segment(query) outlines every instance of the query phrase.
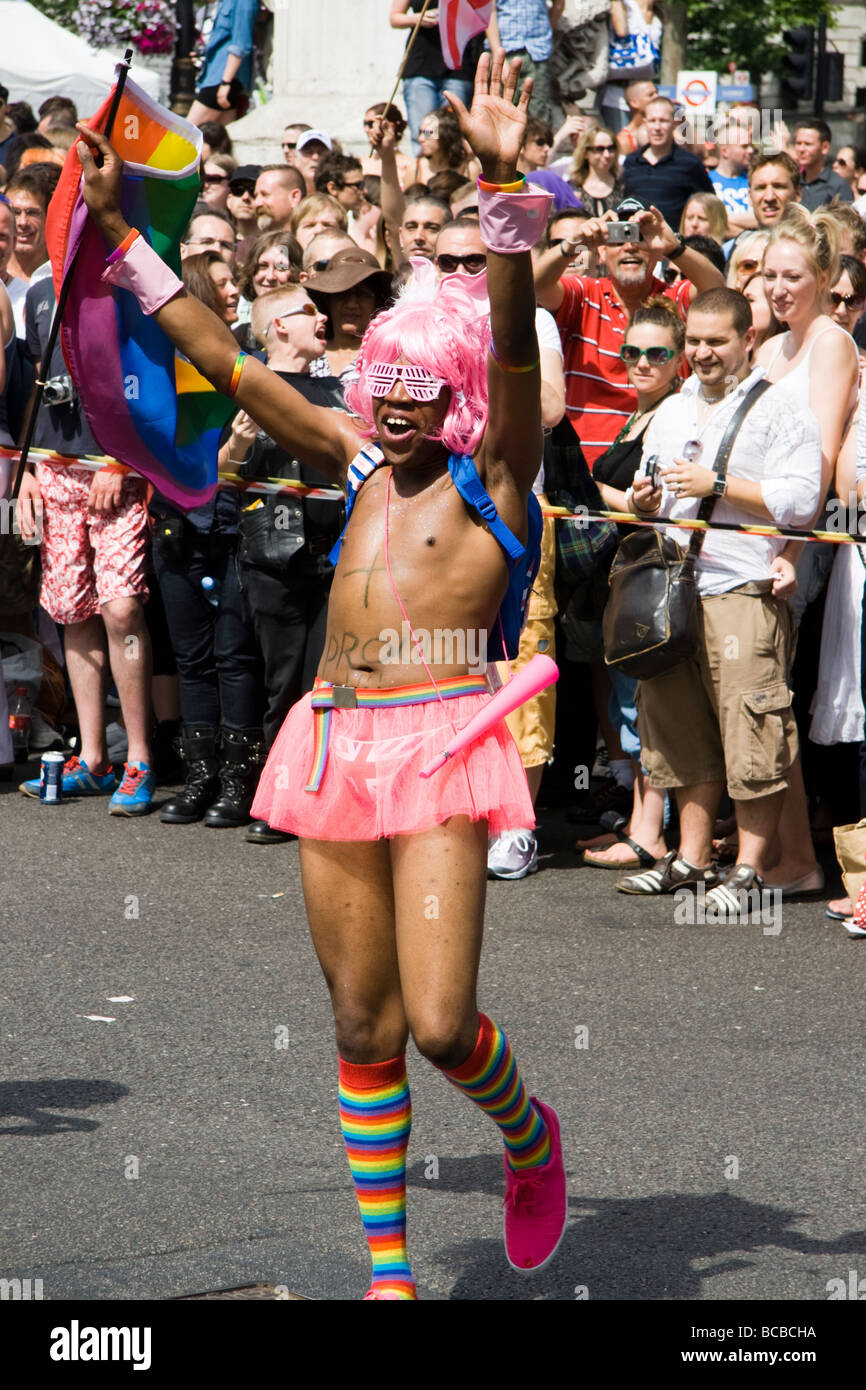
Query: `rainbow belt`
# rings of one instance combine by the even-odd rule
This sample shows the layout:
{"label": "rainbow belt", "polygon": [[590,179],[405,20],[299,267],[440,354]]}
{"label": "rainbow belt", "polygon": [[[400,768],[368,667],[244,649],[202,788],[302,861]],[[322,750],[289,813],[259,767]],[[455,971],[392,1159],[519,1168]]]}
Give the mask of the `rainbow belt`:
{"label": "rainbow belt", "polygon": [[311,702],[314,715],[314,745],[310,776],[305,788],[307,792],[318,792],[327,766],[333,709],[378,708],[389,708],[422,704],[473,694],[490,694],[490,688],[486,676],[466,676],[448,678],[438,683],[424,683],[381,689],[374,689],[318,683],[314,687]]}

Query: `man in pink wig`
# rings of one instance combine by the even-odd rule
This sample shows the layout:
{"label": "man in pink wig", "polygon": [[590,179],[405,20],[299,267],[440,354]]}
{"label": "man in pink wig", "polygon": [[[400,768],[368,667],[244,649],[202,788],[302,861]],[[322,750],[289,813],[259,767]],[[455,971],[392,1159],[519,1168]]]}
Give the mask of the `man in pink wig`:
{"label": "man in pink wig", "polygon": [[[339,1055],[341,1121],[374,1270],[368,1299],[416,1299],[405,1235],[406,1161],[411,1112],[404,1052],[410,1033],[419,1050],[498,1125],[505,1145],[505,1251],[513,1268],[529,1273],[548,1263],[565,1232],[566,1192],[557,1112],[527,1094],[505,1034],[476,1007],[476,985],[483,925],[488,834],[535,823],[526,780],[514,742],[501,723],[426,781],[418,772],[489,697],[481,638],[492,658],[509,643],[534,570],[540,516],[530,494],[541,456],[540,389],[530,248],[545,227],[549,195],[529,193],[517,170],[532,82],[517,96],[519,62],[506,67],[501,53],[480,60],[471,110],[449,95],[465,136],[482,167],[478,204],[488,257],[489,321],[465,289],[423,275],[395,307],[373,320],[360,348],[358,380],[349,393],[356,419],[312,405],[256,360],[239,357],[234,339],[201,304],[190,298],[118,211],[119,160],[105,140],[88,132],[81,150],[86,200],[113,253],[105,277],[131,290],[183,352],[276,441],[347,489],[349,518],[331,592],[325,649],[315,690],[293,707],[273,747],[252,809],[255,816],[299,835],[303,886],[313,940],[331,993]],[[90,145],[105,157],[98,169]]]}

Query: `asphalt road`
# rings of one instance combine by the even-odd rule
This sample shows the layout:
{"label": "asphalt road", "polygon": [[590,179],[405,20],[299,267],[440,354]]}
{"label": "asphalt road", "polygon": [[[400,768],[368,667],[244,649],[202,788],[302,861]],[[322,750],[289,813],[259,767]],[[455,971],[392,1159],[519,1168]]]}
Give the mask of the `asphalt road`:
{"label": "asphalt road", "polygon": [[[170,1299],[248,1284],[272,1284],[313,1299],[358,1299],[367,1286],[368,1262],[337,1121],[335,1055],[327,997],[305,926],[296,846],[254,847],[238,833],[109,818],[104,800],[46,808],[1,785],[2,889],[1,1277],[42,1279],[45,1299]],[[760,926],[680,925],[671,900],[645,901],[617,895],[611,874],[573,866],[570,827],[547,816],[540,873],[524,882],[491,884],[479,1002],[508,1032],[530,1089],[557,1106],[562,1120],[571,1207],[569,1230],[553,1265],[530,1281],[509,1271],[501,1244],[501,1150],[495,1128],[414,1052],[409,1059],[414,1114],[409,1173],[410,1248],[421,1298],[468,1300],[827,1300],[827,1281],[866,1275],[866,1193],[862,1181],[866,947],[823,918],[823,903],[787,906],[777,936]]]}

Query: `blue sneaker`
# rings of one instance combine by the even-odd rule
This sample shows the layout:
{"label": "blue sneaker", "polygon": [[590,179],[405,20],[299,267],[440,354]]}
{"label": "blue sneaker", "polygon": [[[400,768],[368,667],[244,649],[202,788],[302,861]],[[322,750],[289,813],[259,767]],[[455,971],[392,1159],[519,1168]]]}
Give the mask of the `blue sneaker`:
{"label": "blue sneaker", "polygon": [[135,816],[145,814],[150,810],[155,784],[155,777],[148,764],[125,762],[123,777],[109,804],[109,813],[115,815]]}
{"label": "blue sneaker", "polygon": [[[85,761],[74,755],[64,763],[62,781],[62,796],[67,797],[106,795],[114,792],[117,780],[112,767],[104,774],[96,775],[91,772]],[[19,790],[24,794],[38,799],[40,795],[40,786],[41,778],[37,777],[19,784]]]}

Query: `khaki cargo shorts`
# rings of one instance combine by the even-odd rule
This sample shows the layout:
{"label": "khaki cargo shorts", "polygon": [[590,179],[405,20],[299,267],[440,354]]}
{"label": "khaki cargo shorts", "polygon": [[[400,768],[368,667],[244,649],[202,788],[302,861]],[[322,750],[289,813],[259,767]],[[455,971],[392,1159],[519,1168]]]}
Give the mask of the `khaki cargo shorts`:
{"label": "khaki cargo shorts", "polygon": [[754,596],[735,591],[701,600],[703,638],[699,655],[664,674],[638,683],[637,707],[642,759],[653,787],[664,788],[725,780],[731,799],[745,801],[769,795],[788,787],[788,772],[798,753],[798,738],[787,678],[794,653],[794,625],[788,603],[766,594]]}

